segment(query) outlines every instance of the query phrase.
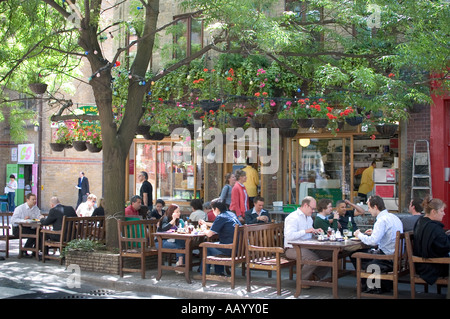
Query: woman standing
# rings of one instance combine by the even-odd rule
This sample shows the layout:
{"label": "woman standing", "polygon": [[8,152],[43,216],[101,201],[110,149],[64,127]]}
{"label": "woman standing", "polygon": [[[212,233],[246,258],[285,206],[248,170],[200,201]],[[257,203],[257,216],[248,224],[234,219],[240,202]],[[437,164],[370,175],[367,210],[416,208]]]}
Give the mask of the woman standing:
{"label": "woman standing", "polygon": [[234,174],[232,173],[227,173],[225,177],[225,184],[223,188],[219,197],[223,203],[225,203],[228,210],[231,203],[231,197],[232,189],[236,182],[236,178]]}
{"label": "woman standing", "polygon": [[[426,198],[423,202],[422,206],[423,206],[425,215],[419,218],[414,228],[414,245],[413,249],[414,255],[426,258],[431,258],[448,257],[450,250],[450,234],[445,232],[442,222],[445,212],[446,204],[441,200],[436,198],[432,199]],[[438,277],[446,277],[449,273],[449,265],[437,264],[416,264],[416,270],[417,274],[430,285],[434,284]]]}
{"label": "woman standing", "polygon": [[231,203],[229,209],[235,213],[239,220],[243,224],[244,222],[245,213],[249,208],[249,198],[244,184],[247,178],[246,176],[246,172],[242,170],[237,170],[235,174],[237,182],[235,184],[232,190],[231,199]]}
{"label": "woman standing", "polygon": [[15,192],[17,188],[17,182],[15,179],[15,175],[13,174],[10,175],[10,180],[7,184],[6,186],[8,193],[8,202],[9,212],[14,212],[15,208]]}
{"label": "woman standing", "polygon": [[[165,232],[171,230],[171,229],[176,230],[180,222],[180,216],[181,214],[179,206],[175,204],[171,204],[167,210],[164,215],[160,220],[157,225],[157,232]],[[164,239],[162,244],[164,248],[180,249],[184,249],[185,245],[185,241],[183,240]],[[176,253],[177,259],[176,266],[180,266],[184,264],[183,263],[184,254]],[[159,243],[157,241],[154,245],[158,248]]]}

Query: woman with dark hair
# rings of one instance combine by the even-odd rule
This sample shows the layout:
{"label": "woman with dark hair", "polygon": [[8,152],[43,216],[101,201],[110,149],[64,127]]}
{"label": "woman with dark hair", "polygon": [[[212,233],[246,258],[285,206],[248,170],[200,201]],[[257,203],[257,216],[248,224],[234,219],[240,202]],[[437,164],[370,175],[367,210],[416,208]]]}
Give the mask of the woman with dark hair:
{"label": "woman with dark hair", "polygon": [[14,212],[15,208],[15,192],[18,186],[16,179],[15,181],[15,176],[16,175],[12,174],[8,177],[10,177],[10,181],[6,184],[6,190],[8,191],[7,195],[9,212]]}
{"label": "woman with dark hair", "polygon": [[155,209],[153,209],[149,215],[149,218],[152,219],[160,219],[165,214],[165,210],[163,209],[165,205],[165,202],[161,199],[157,199],[155,205]]}
{"label": "woman with dark hair", "polygon": [[[211,205],[213,212],[216,217],[213,224],[207,223],[203,220],[199,220],[199,225],[211,225],[210,230],[206,230],[204,234],[208,237],[211,237],[216,234],[218,234],[220,244],[229,244],[233,243],[234,229],[236,224],[241,225],[240,221],[238,219],[234,213],[227,211],[226,203],[224,203],[218,198],[211,201]],[[224,255],[231,256],[231,249],[227,249],[207,248],[207,255],[210,256]],[[221,275],[225,275],[224,270],[224,266],[220,265],[215,265],[215,273]],[[210,272],[210,266],[208,263],[207,266],[206,273],[209,274]],[[200,265],[200,273],[202,273],[202,265]]]}
{"label": "woman with dark hair", "polygon": [[[426,198],[422,204],[424,211],[424,216],[420,217],[414,227],[414,245],[413,249],[414,255],[426,258],[430,258],[449,257],[450,247],[450,236],[449,231],[445,232],[442,220],[445,215],[446,204],[442,200],[435,198],[434,199]],[[446,277],[449,273],[449,266],[442,264],[416,264],[416,270],[417,274],[430,285],[434,284],[438,277]]]}
{"label": "woman with dark hair", "polygon": [[[171,230],[176,230],[181,221],[180,216],[181,214],[179,206],[175,204],[171,204],[167,210],[164,215],[159,221],[157,225],[157,232],[165,232]],[[184,249],[185,245],[185,241],[183,240],[168,239],[164,239],[162,244],[164,248]],[[176,253],[177,259],[178,259],[176,265],[179,266],[183,265],[184,254]],[[157,248],[159,244],[156,240],[155,244]]]}
{"label": "woman with dark hair", "polygon": [[244,221],[245,212],[249,209],[249,198],[246,189],[244,185],[247,179],[246,172],[242,170],[237,170],[235,174],[237,182],[235,184],[232,190],[231,199],[231,203],[229,209],[235,213],[239,220],[243,223]]}

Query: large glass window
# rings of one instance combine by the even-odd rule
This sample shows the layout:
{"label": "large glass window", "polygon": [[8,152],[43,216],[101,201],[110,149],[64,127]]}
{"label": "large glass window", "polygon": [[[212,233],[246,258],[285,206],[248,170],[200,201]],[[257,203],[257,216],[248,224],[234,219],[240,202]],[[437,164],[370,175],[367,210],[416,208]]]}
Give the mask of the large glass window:
{"label": "large glass window", "polygon": [[178,21],[173,29],[174,35],[174,58],[178,59],[182,59],[187,57],[199,51],[203,46],[203,24],[201,20],[190,17],[187,17]]}
{"label": "large glass window", "polygon": [[[195,170],[195,165],[190,143],[167,141],[160,142],[136,142],[136,173],[143,170],[147,171],[149,175],[149,181],[152,183],[154,191],[154,199],[162,199],[166,201],[189,201],[195,197],[200,198],[200,192],[201,184],[194,182],[198,172],[201,175],[201,164]],[[135,188],[138,195],[141,184],[136,180]]]}

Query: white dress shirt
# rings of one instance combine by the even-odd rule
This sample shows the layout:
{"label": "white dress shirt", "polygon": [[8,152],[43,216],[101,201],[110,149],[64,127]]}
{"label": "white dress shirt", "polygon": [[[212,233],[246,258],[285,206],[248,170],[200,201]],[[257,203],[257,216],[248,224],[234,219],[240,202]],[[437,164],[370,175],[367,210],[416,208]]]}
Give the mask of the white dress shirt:
{"label": "white dress shirt", "polygon": [[31,208],[29,206],[26,202],[16,207],[10,221],[13,227],[19,227],[18,223],[23,222],[25,221],[25,217],[29,217],[29,219],[39,219],[40,215],[41,215],[40,210],[36,205]]}
{"label": "white dress shirt", "polygon": [[284,225],[284,248],[292,248],[292,245],[287,243],[294,241],[307,240],[312,238],[312,233],[306,233],[306,230],[313,227],[313,221],[311,217],[306,215],[298,208],[297,210],[291,213],[285,218]]}
{"label": "white dress shirt", "polygon": [[371,235],[369,236],[362,233],[359,233],[358,237],[364,244],[372,246],[378,245],[378,248],[382,250],[386,255],[394,254],[395,250],[395,246],[396,234],[397,231],[403,232],[403,226],[401,220],[397,216],[393,214],[388,212],[387,210],[383,210],[377,215],[376,220],[374,224],[373,230]]}

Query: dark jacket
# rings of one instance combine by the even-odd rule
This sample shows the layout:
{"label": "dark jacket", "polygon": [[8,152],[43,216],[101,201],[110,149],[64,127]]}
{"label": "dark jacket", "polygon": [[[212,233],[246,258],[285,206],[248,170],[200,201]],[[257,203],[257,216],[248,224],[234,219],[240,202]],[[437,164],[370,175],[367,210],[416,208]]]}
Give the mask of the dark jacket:
{"label": "dark jacket", "polygon": [[[450,247],[450,236],[446,235],[443,228],[445,226],[440,222],[432,220],[424,216],[418,219],[414,229],[414,241],[413,252],[415,256],[430,258],[449,257]],[[417,274],[430,285],[434,284],[438,277],[443,276],[448,276],[448,265],[434,264],[416,264],[416,270]]]}
{"label": "dark jacket", "polygon": [[[245,223],[248,224],[264,223],[263,221],[257,220],[258,215],[256,214],[252,214],[253,210],[253,208],[248,210],[245,213]],[[263,216],[267,216],[268,218],[268,222],[270,222],[270,216],[268,212],[265,210],[263,208],[260,215]]]}
{"label": "dark jacket", "polygon": [[[59,204],[51,209],[50,210],[48,216],[40,221],[41,225],[53,225],[53,230],[57,231],[62,229],[62,224],[63,218],[64,216],[69,217],[77,217],[75,210],[72,206],[66,206]],[[49,239],[54,240],[59,240],[59,235],[50,235]]]}
{"label": "dark jacket", "polygon": [[[87,195],[85,194],[90,193],[89,188],[89,182],[87,177],[83,177],[82,181],[81,182],[81,189],[79,189],[79,194],[80,192],[82,196]],[[78,185],[80,185],[80,178],[78,178]]]}

